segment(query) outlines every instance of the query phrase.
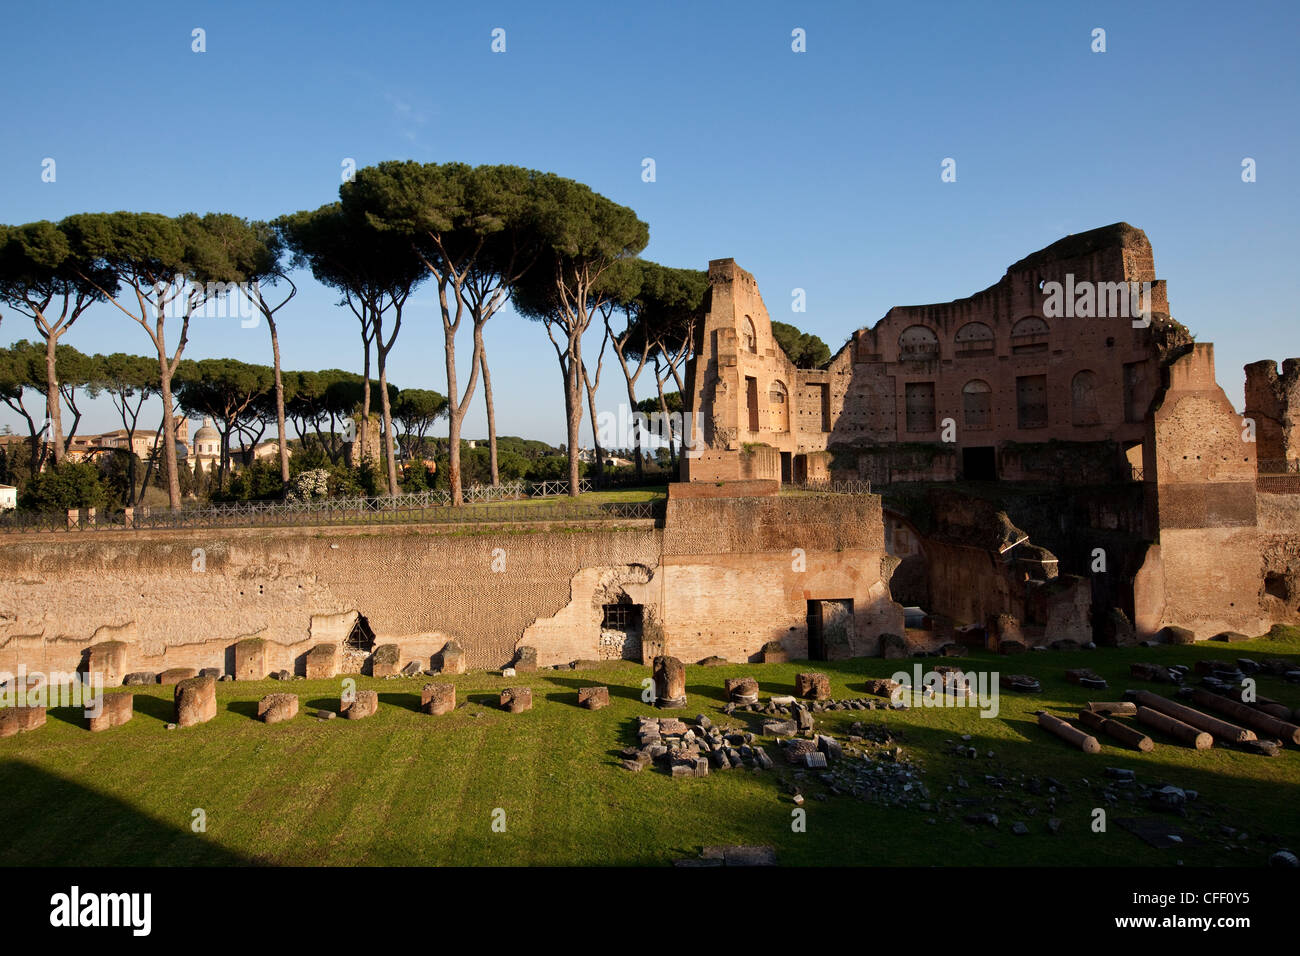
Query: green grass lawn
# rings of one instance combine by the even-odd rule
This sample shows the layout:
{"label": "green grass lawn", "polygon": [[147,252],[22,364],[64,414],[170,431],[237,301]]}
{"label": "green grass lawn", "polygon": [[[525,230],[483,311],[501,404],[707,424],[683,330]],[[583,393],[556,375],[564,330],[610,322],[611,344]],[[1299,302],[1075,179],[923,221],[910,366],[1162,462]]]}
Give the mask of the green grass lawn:
{"label": "green grass lawn", "polygon": [[[707,778],[674,780],[656,769],[632,774],[619,766],[617,749],[634,742],[634,716],[653,712],[639,697],[648,669],[627,662],[591,671],[547,671],[506,679],[490,672],[457,676],[458,708],[442,718],[417,713],[419,689],[428,678],[357,681],[380,692],[380,712],[364,721],[316,720],[312,708],[337,708],[339,681],[218,683],[218,716],[206,725],[170,731],[171,687],[136,688],[136,717],[125,726],[92,736],[75,710],[52,710],[46,727],[0,741],[0,864],[579,865],[661,865],[719,843],[771,843],[783,864],[952,865],[1262,865],[1278,846],[1300,851],[1300,752],[1269,759],[1219,747],[1199,754],[1160,737],[1151,755],[1105,745],[1101,755],[1087,756],[1037,728],[1032,713],[1041,707],[1066,716],[1087,699],[1118,699],[1126,686],[1171,691],[1127,677],[1132,660],[1191,663],[1194,659],[1281,656],[1300,662],[1300,641],[1292,630],[1282,640],[1143,649],[1032,653],[1009,658],[980,653],[959,662],[967,668],[1032,674],[1042,681],[1042,695],[1001,694],[999,717],[985,720],[972,708],[918,708],[903,712],[834,712],[817,715],[818,728],[842,736],[854,720],[888,724],[935,798],[931,810],[880,807],[846,795],[817,799],[824,786],[811,774],[799,782],[806,794],[807,832],[792,832],[790,785],[797,781],[773,745],[778,770],[713,772]],[[863,677],[885,677],[916,662],[860,659],[837,663],[687,667],[688,718],[704,712],[716,722],[759,731],[760,715],[722,715],[724,677],[749,674],[759,679],[764,694],[792,693],[795,672],[814,668],[830,675],[835,697],[861,697]],[[1186,818],[1165,818],[1205,845],[1156,850],[1114,824],[1114,817],[1156,815],[1143,806],[1120,804],[1104,833],[1091,832],[1092,808],[1106,805],[1095,788],[1107,766],[1133,768],[1144,783],[1168,783],[1200,791]],[[266,726],[253,719],[258,698],[276,691],[296,691],[304,707],[292,722]],[[514,717],[494,707],[498,690],[513,683],[533,686],[534,710]],[[576,707],[576,688],[593,682],[610,686],[612,706],[592,713]],[[1090,666],[1112,682],[1109,691],[1085,691],[1063,680],[1064,669]],[[1062,786],[1055,809],[1020,785],[1028,776],[1052,777]],[[1259,693],[1300,706],[1300,687],[1261,676]],[[961,822],[966,813],[987,809],[999,814],[999,828]],[[951,751],[964,733],[980,755],[970,760]],[[206,811],[206,833],[191,832],[192,813]],[[1219,832],[1224,823],[1250,832],[1232,841]],[[505,810],[505,832],[493,831],[493,812]],[[1016,820],[1029,824],[1029,835],[1011,835]],[[1062,821],[1056,836],[1045,825],[1050,815]],[[999,791],[985,775],[1007,781]]]}

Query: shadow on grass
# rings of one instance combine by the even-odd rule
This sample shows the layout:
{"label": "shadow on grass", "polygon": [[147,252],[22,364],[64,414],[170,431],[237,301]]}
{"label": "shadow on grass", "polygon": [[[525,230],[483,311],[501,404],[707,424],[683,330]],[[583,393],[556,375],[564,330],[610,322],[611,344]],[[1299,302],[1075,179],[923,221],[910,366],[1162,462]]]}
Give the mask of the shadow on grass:
{"label": "shadow on grass", "polygon": [[573,689],[573,694],[548,695],[547,700],[555,699],[576,704],[577,698],[577,690],[585,687],[602,686],[608,687],[611,699],[618,698],[643,703],[640,689],[633,686],[614,684],[607,684],[595,679],[565,678],[552,678],[550,683]]}
{"label": "shadow on grass", "polygon": [[146,695],[136,693],[133,703],[133,711],[136,716],[142,715],[154,718],[165,723],[175,722],[175,707],[174,700],[151,695]]}
{"label": "shadow on grass", "polygon": [[421,698],[419,694],[395,692],[378,694],[380,705],[390,705],[413,712],[420,713]]}
{"label": "shadow on grass", "polygon": [[[17,760],[0,761],[0,786],[8,796],[0,807],[0,832],[25,834],[22,840],[6,841],[0,848],[0,866],[56,866],[189,865],[248,866],[259,862],[227,849],[185,827],[160,822],[115,797]],[[68,821],[95,821],[97,825],[68,832]]]}

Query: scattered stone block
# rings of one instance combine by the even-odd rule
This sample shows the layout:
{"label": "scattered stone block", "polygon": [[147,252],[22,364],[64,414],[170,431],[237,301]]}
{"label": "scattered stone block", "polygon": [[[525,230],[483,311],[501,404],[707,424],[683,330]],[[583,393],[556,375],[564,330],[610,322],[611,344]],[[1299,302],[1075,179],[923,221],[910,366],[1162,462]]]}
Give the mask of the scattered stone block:
{"label": "scattered stone block", "polygon": [[410,661],[400,671],[401,676],[406,677],[411,677],[420,675],[423,669],[419,661]]}
{"label": "scattered stone block", "polygon": [[220,668],[211,667],[200,669],[196,676],[200,676],[211,677],[215,680],[221,679],[222,675]]}
{"label": "scattered stone block", "polygon": [[126,673],[126,663],[129,646],[126,642],[113,640],[89,645],[87,657],[87,667],[90,674],[102,674],[103,686],[116,686],[122,683]]}
{"label": "scattered stone block", "polygon": [[235,680],[250,680],[254,681],[266,679],[269,670],[266,655],[266,641],[261,638],[247,638],[237,642],[235,646]]}
{"label": "scattered stone block", "polygon": [[99,732],[119,726],[131,720],[133,716],[133,703],[134,695],[126,693],[101,694],[98,716],[88,717],[90,732]]}
{"label": "scattered stone block", "polygon": [[1106,688],[1106,682],[1095,672],[1088,668],[1076,668],[1065,670],[1065,679],[1069,682],[1078,685],[1099,688]]}
{"label": "scattered stone block", "polygon": [[451,712],[456,707],[456,689],[454,684],[447,682],[425,684],[422,689],[421,696],[421,712],[436,716]]}
{"label": "scattered stone block", "polygon": [[823,769],[827,767],[827,758],[825,754],[819,751],[814,751],[803,754],[804,766],[810,769]]}
{"label": "scattered stone block", "polygon": [[395,644],[385,644],[375,647],[371,657],[372,677],[383,678],[398,676],[400,669],[400,647]]}
{"label": "scattered stone block", "polygon": [[290,720],[298,714],[299,702],[297,694],[281,693],[275,693],[263,697],[258,703],[257,716],[263,722],[269,724]]}
{"label": "scattered stone block", "polygon": [[783,644],[779,641],[774,640],[764,644],[760,652],[760,658],[762,663],[787,663],[789,659],[788,654]]}
{"label": "scattered stone block", "polygon": [[122,682],[124,686],[136,686],[153,685],[158,683],[158,675],[153,672],[133,672],[126,675]]}
{"label": "scattered stone block", "polygon": [[799,732],[798,724],[792,720],[766,720],[762,726],[762,733],[766,736],[793,736]]}
{"label": "scattered stone block", "polygon": [[819,751],[825,755],[828,762],[833,762],[842,758],[843,754],[843,749],[841,744],[834,738],[828,735],[819,734],[816,738],[816,743]]}
{"label": "scattered stone block", "polygon": [[998,642],[998,653],[1006,655],[1025,653],[1028,649],[1022,641],[1016,640],[1005,639]]}
{"label": "scattered stone block", "polygon": [[305,655],[305,675],[308,680],[334,679],[338,674],[339,662],[339,648],[337,644],[331,643],[322,643],[312,647]]}
{"label": "scattered stone block", "polygon": [[374,715],[378,708],[378,693],[373,690],[358,690],[352,700],[341,699],[340,716],[347,719],[362,719]]}
{"label": "scattered stone block", "polygon": [[535,672],[538,668],[537,659],[537,652],[536,648],[528,646],[520,646],[517,650],[513,665],[516,672],[521,673]]}
{"label": "scattered stone block", "polygon": [[1003,688],[1023,693],[1041,693],[1041,686],[1038,680],[1029,675],[1003,674],[1000,678],[1000,684]]}
{"label": "scattered stone block", "polygon": [[1225,631],[1217,634],[1211,639],[1214,641],[1232,643],[1237,643],[1251,640],[1250,637],[1242,633],[1234,631]]}
{"label": "scattered stone block", "polygon": [[1157,633],[1157,641],[1170,644],[1183,645],[1190,645],[1195,643],[1195,633],[1189,629],[1182,627],[1170,625],[1163,628]]}
{"label": "scattered stone block", "polygon": [[722,666],[730,663],[727,659],[715,655],[704,658],[698,662],[699,666]]}
{"label": "scattered stone block", "polygon": [[1130,664],[1130,675],[1139,679],[1160,683],[1180,683],[1182,679],[1182,673],[1159,664],[1140,662]]}
{"label": "scattered stone block", "polygon": [[578,701],[580,705],[590,710],[600,709],[609,705],[609,690],[607,686],[581,687],[578,692]]}
{"label": "scattered stone block", "polygon": [[441,673],[446,674],[456,675],[466,673],[467,667],[465,653],[458,641],[452,640],[445,644],[440,654],[441,662]]}
{"label": "scattered stone block", "polygon": [[784,743],[787,762],[792,765],[801,766],[805,765],[805,755],[817,752],[817,745],[814,741],[803,738],[794,738]]}
{"label": "scattered stone block", "polygon": [[909,656],[908,644],[904,636],[892,633],[885,633],[880,635],[879,644],[879,656],[884,659],[901,659]]}
{"label": "scattered stone block", "polygon": [[622,766],[626,769],[633,772],[640,772],[652,764],[652,758],[649,753],[638,751],[635,755],[622,760]]}
{"label": "scattered stone block", "polygon": [[801,698],[817,700],[829,699],[831,695],[829,680],[825,674],[812,672],[804,672],[796,675],[796,695]]}
{"label": "scattered stone block", "polygon": [[681,661],[674,657],[660,655],[653,660],[652,670],[656,694],[656,706],[667,709],[686,707],[687,700],[685,688],[685,668]]}
{"label": "scattered stone block", "polygon": [[215,680],[210,677],[193,677],[176,684],[174,692],[175,722],[179,727],[186,727],[209,721],[216,716]]}
{"label": "scattered stone block", "polygon": [[901,684],[895,680],[880,678],[873,678],[866,681],[864,686],[867,693],[877,697],[890,698],[901,688]]}
{"label": "scattered stone block", "polygon": [[511,713],[515,714],[530,710],[532,706],[532,698],[531,687],[510,687],[502,690],[500,696],[500,703],[501,707]]}
{"label": "scattered stone block", "polygon": [[45,724],[46,720],[46,707],[11,706],[0,710],[0,738],[10,737],[22,732],[33,730]]}
{"label": "scattered stone block", "polygon": [[182,667],[166,669],[159,675],[158,683],[165,686],[173,686],[184,680],[198,676],[197,672],[194,668]]}

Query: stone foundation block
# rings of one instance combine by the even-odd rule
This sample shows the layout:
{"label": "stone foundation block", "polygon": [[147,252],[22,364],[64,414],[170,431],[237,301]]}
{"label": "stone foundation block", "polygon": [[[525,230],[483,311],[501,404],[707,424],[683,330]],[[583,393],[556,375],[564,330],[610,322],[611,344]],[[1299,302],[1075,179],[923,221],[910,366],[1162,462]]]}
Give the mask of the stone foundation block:
{"label": "stone foundation block", "polygon": [[209,721],[216,716],[215,680],[210,677],[194,677],[182,681],[175,686],[174,696],[175,714],[175,723],[180,727],[186,727]]}
{"label": "stone foundation block", "polygon": [[257,715],[261,721],[268,724],[290,720],[297,715],[299,707],[299,700],[297,694],[281,693],[276,693],[264,696],[258,704]]}
{"label": "stone foundation block", "polygon": [[453,683],[430,683],[423,686],[421,697],[421,712],[436,716],[448,713],[456,707],[456,689]]}
{"label": "stone foundation block", "polygon": [[133,716],[133,705],[134,695],[127,693],[102,694],[99,715],[88,718],[90,732],[99,732],[119,726],[131,720]]}

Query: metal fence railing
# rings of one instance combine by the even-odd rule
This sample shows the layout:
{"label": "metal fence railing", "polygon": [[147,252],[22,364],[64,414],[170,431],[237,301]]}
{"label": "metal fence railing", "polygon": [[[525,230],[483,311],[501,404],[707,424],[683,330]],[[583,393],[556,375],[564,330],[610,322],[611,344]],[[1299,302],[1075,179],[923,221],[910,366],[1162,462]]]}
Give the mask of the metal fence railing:
{"label": "metal fence railing", "polygon": [[794,482],[783,484],[784,488],[793,490],[837,494],[871,494],[871,482],[866,480],[827,480],[821,481]]}
{"label": "metal fence railing", "polygon": [[[517,482],[492,488],[478,487],[465,489],[465,505],[452,508],[448,492],[438,491],[373,498],[348,498],[307,501],[248,502],[177,510],[144,508],[112,512],[97,512],[92,509],[53,513],[14,511],[0,513],[0,532],[60,532],[110,530],[155,530],[199,528],[346,525],[350,524],[459,523],[633,519],[661,519],[664,512],[663,499],[634,502],[598,502],[567,498],[568,481],[532,483]],[[583,479],[579,492],[590,491],[590,482]]]}

